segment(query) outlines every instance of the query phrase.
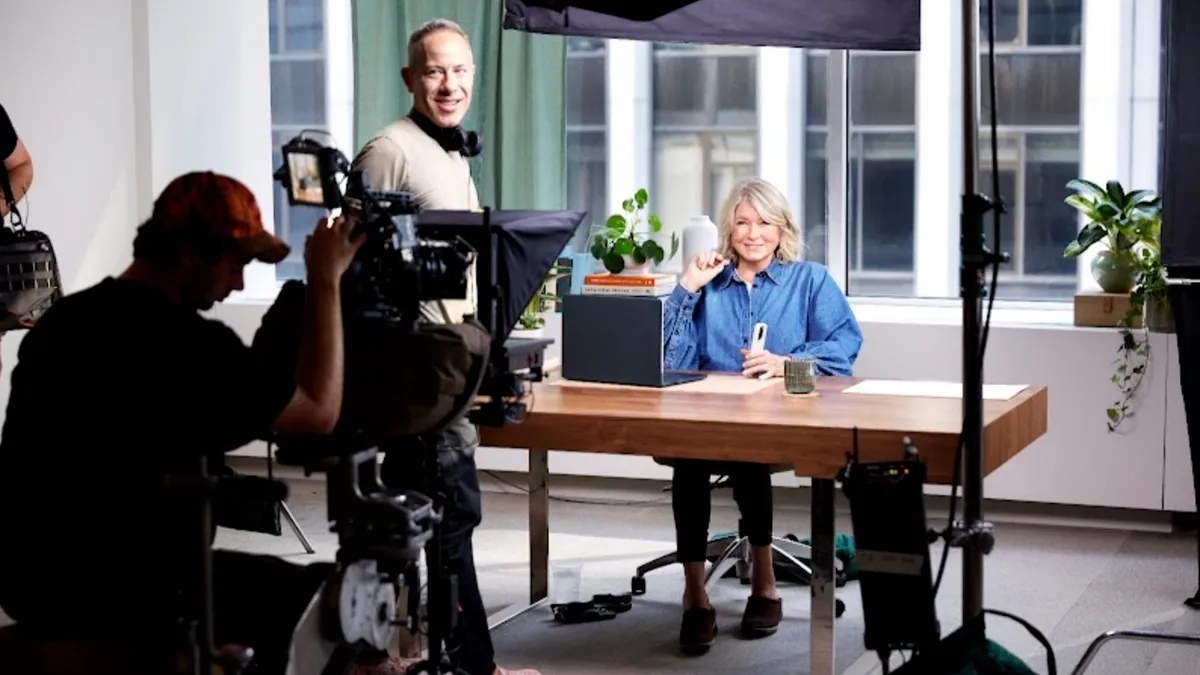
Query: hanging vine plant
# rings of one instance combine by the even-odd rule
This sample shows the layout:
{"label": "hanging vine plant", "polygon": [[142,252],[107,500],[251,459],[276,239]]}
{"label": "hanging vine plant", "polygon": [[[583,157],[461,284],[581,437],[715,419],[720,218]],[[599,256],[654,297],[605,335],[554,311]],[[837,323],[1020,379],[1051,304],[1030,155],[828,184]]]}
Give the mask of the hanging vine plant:
{"label": "hanging vine plant", "polygon": [[1133,401],[1151,363],[1151,351],[1147,328],[1133,328],[1134,320],[1140,317],[1142,304],[1133,302],[1121,321],[1120,328],[1121,343],[1119,347],[1114,371],[1110,379],[1117,387],[1120,393],[1119,399],[1106,410],[1108,431],[1115,432],[1124,421],[1134,416]]}

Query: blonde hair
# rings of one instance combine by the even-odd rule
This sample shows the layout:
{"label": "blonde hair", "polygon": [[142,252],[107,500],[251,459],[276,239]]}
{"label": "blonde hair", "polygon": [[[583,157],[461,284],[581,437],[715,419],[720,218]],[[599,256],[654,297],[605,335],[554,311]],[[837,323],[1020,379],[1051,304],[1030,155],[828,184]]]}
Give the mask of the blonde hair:
{"label": "blonde hair", "polygon": [[425,22],[410,34],[407,45],[407,59],[410,67],[423,60],[422,41],[427,37],[437,32],[446,31],[456,33],[470,44],[469,36],[459,24],[448,19],[439,18]]}
{"label": "blonde hair", "polygon": [[800,260],[803,253],[802,232],[794,217],[782,192],[768,181],[752,177],[735,185],[721,207],[718,224],[718,253],[731,260],[737,256],[732,244],[735,212],[740,204],[744,203],[757,211],[763,221],[780,229],[780,238],[775,253],[777,260],[785,263]]}

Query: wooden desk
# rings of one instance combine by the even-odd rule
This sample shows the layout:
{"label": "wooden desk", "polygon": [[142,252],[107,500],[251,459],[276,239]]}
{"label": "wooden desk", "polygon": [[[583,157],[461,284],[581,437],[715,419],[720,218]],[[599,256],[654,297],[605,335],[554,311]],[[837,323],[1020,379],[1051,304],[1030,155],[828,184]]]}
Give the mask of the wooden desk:
{"label": "wooden desk", "polygon": [[[553,382],[536,383],[527,404],[530,410],[524,423],[506,428],[481,428],[483,446],[529,449],[531,604],[545,600],[548,588],[548,452],[552,450],[790,464],[798,476],[812,478],[811,675],[833,674],[834,566],[833,554],[835,477],[852,447],[853,430],[858,427],[860,461],[901,459],[905,436],[915,444],[928,467],[929,483],[950,483],[962,420],[962,399],[843,393],[859,379],[821,378],[814,396],[786,396],[781,378],[752,393],[689,392],[679,387],[656,389]],[[1029,387],[1007,401],[984,401],[984,472],[990,474],[1047,431],[1048,397],[1046,387]],[[741,378],[737,375],[710,374],[709,378]]]}

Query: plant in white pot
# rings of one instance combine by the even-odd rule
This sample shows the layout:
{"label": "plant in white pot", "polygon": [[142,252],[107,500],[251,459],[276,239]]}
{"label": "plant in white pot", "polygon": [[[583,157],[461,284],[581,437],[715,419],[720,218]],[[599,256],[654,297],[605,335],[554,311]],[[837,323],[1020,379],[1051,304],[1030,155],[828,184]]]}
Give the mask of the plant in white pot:
{"label": "plant in white pot", "polygon": [[673,232],[670,238],[670,250],[669,254],[654,238],[662,229],[662,224],[657,214],[647,211],[648,194],[645,188],[638,190],[632,198],[624,200],[622,207],[623,213],[614,214],[608,218],[603,227],[594,232],[590,251],[594,259],[603,263],[605,269],[613,274],[646,274],[651,262],[659,264],[674,257],[678,251],[679,245],[678,232]]}
{"label": "plant in white pot", "polygon": [[570,270],[569,266],[555,264],[548,273],[541,285],[527,304],[519,318],[517,324],[509,335],[514,338],[539,338],[544,337],[545,324],[545,314],[556,308],[561,299],[556,288],[559,279],[569,276]]}
{"label": "plant in white pot", "polygon": [[1136,190],[1127,194],[1117,180],[1108,181],[1104,188],[1085,179],[1074,179],[1066,185],[1076,193],[1066,197],[1066,203],[1082,213],[1088,220],[1075,239],[1069,243],[1064,251],[1066,257],[1078,257],[1098,243],[1104,243],[1104,250],[1099,251],[1091,263],[1091,272],[1101,289],[1108,293],[1130,293],[1136,285],[1138,270],[1138,249],[1148,247],[1158,251],[1157,231],[1158,225],[1159,198],[1151,190]]}

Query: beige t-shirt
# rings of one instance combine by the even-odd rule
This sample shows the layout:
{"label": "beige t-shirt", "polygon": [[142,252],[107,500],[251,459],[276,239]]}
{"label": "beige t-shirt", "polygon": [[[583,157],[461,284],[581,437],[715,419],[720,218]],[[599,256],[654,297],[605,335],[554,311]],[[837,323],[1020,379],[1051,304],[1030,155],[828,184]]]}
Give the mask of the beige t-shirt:
{"label": "beige t-shirt", "polygon": [[[406,115],[384,128],[362,148],[352,163],[352,169],[366,172],[367,183],[370,189],[411,192],[422,210],[473,210],[479,208],[479,199],[467,159],[457,151],[447,152]],[[434,323],[460,323],[466,314],[476,313],[477,295],[474,264],[468,270],[467,300],[449,300],[426,303],[422,308],[423,316]]]}

